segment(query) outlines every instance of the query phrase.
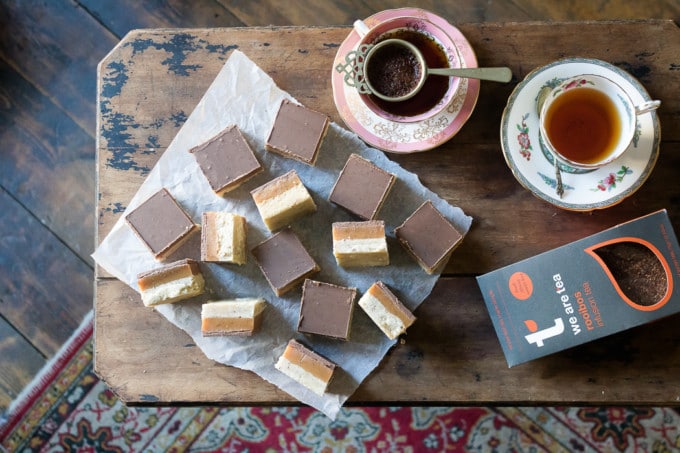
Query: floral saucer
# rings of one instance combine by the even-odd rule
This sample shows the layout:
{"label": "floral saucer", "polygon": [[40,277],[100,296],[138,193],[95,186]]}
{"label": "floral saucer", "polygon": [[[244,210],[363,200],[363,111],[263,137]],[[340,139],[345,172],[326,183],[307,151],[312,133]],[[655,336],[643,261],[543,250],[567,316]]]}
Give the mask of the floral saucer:
{"label": "floral saucer", "polygon": [[637,129],[632,143],[622,157],[597,170],[580,170],[559,163],[564,190],[563,196],[559,197],[556,192],[557,183],[553,157],[543,144],[539,132],[539,122],[537,108],[540,94],[546,89],[554,87],[563,80],[581,74],[599,74],[610,78],[622,86],[636,104],[651,100],[644,87],[632,76],[623,70],[601,60],[578,58],[561,59],[533,71],[514,89],[504,110],[501,125],[501,141],[505,159],[517,180],[538,197],[560,208],[576,211],[588,211],[605,208],[617,204],[637,190],[649,176],[659,155],[660,129],[658,118],[654,111],[637,116]]}
{"label": "floral saucer", "polygon": [[[454,136],[462,127],[472,114],[479,94],[480,81],[472,79],[461,79],[458,91],[449,104],[442,112],[424,120],[408,123],[391,121],[378,116],[363,103],[356,89],[345,84],[343,75],[334,69],[332,79],[333,96],[337,109],[345,124],[371,146],[393,153],[409,153],[429,150],[442,144]],[[419,8],[400,8],[378,12],[363,21],[369,27],[373,27],[381,22],[398,17],[413,17],[424,18],[443,31],[450,37],[456,48],[448,50],[459,58],[459,67],[477,67],[477,61],[473,50],[469,43],[459,30],[439,16]],[[346,55],[357,47],[361,38],[353,29],[340,46],[334,61],[333,68],[344,62]]]}

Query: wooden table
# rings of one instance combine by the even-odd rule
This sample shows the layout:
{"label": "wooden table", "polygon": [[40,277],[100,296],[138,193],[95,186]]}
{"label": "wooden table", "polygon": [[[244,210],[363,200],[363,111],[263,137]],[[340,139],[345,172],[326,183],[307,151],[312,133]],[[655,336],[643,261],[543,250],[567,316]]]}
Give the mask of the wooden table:
{"label": "wooden table", "polygon": [[[672,21],[637,21],[633,22],[464,24],[458,25],[476,51],[480,66],[510,66],[516,78],[509,85],[483,83],[475,113],[457,136],[433,152],[389,156],[419,177],[425,185],[475,218],[473,227],[428,299],[416,310],[417,322],[350,399],[350,403],[549,404],[678,404],[680,400],[680,339],[676,316],[514,368],[507,366],[474,277],[661,208],[668,208],[675,229],[680,231],[680,31]],[[97,193],[98,240],[103,239],[218,72],[232,49],[239,48],[287,91],[307,106],[327,113],[342,125],[332,99],[329,73],[337,48],[350,31],[348,27],[300,28],[275,27],[136,31],[128,35],[100,64],[98,80]],[[649,180],[631,197],[614,207],[590,213],[566,212],[534,197],[514,179],[502,156],[499,137],[501,112],[515,84],[533,69],[568,55],[604,59],[632,73],[646,86],[652,97],[664,101],[659,113],[662,132],[660,158]],[[284,404],[295,402],[290,396],[248,372],[217,364],[206,358],[185,333],[142,305],[137,293],[99,268],[96,280],[95,317],[95,371],[125,403],[167,403]]]}

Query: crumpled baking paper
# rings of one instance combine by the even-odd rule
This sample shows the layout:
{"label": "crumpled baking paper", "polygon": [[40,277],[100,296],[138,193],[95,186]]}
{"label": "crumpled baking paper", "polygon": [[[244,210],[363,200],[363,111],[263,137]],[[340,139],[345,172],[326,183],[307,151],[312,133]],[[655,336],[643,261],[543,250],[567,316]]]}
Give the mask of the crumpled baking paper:
{"label": "crumpled baking paper", "polygon": [[[264,143],[281,100],[292,96],[277,87],[273,80],[241,52],[234,51],[201,100],[130,202],[125,212],[93,254],[97,263],[113,275],[138,291],[137,274],[161,266],[125,223],[124,216],[163,186],[169,191],[196,223],[200,224],[202,212],[210,210],[234,212],[246,217],[248,225],[247,245],[249,250],[271,235],[262,221],[250,195],[251,190],[292,169],[296,170],[318,206],[316,213],[294,221],[292,228],[322,269],[313,279],[338,285],[357,288],[359,298],[377,279],[386,283],[409,309],[414,310],[431,291],[439,275],[427,275],[394,238],[394,230],[427,198],[465,235],[473,220],[460,209],[452,206],[422,185],[416,176],[388,159],[382,152],[369,147],[354,134],[332,123],[314,167],[265,151]],[[224,364],[252,371],[303,402],[314,407],[334,419],[343,404],[394,344],[372,322],[360,307],[356,307],[349,341],[300,334],[296,332],[301,292],[299,288],[281,297],[275,295],[250,255],[248,263],[242,266],[228,264],[200,263],[209,293],[199,298],[154,308],[173,324],[187,332],[207,357]],[[344,269],[338,266],[332,253],[331,222],[358,220],[342,209],[327,201],[331,190],[350,153],[357,153],[398,177],[378,217],[385,221],[391,265],[384,267]],[[189,149],[208,140],[231,124],[237,124],[252,147],[265,170],[236,189],[220,197],[212,191]],[[202,337],[200,311],[202,302],[237,297],[263,297],[268,303],[260,330],[252,337]],[[274,365],[292,337],[339,365],[325,396],[316,395],[275,369]],[[195,235],[165,262],[187,257],[200,260],[200,233]]]}

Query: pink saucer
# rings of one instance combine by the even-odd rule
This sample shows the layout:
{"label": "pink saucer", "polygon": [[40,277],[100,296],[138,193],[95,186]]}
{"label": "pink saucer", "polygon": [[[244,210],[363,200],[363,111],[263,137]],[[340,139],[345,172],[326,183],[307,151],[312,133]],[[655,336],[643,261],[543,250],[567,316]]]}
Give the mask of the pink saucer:
{"label": "pink saucer", "polygon": [[[346,85],[342,74],[333,69],[332,84],[334,100],[340,115],[347,126],[371,146],[393,153],[409,153],[430,150],[446,142],[456,134],[470,117],[476,104],[479,93],[480,81],[473,79],[461,79],[458,91],[449,104],[441,113],[421,121],[406,123],[390,121],[377,115],[364,104],[355,88]],[[399,17],[411,17],[424,18],[443,30],[451,39],[460,58],[460,67],[477,67],[477,61],[473,50],[469,43],[459,30],[439,16],[419,8],[401,8],[379,12],[363,21],[370,28],[384,21]],[[340,46],[336,55],[333,67],[343,62],[347,53],[355,49],[361,39],[354,29]]]}

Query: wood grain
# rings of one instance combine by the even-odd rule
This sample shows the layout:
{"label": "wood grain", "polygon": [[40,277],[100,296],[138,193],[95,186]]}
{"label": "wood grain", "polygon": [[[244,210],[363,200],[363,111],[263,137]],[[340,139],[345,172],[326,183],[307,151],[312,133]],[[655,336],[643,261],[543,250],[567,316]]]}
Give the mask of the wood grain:
{"label": "wood grain", "polygon": [[[137,403],[211,401],[230,401],[241,404],[249,404],[266,401],[294,401],[274,386],[262,381],[254,373],[223,366],[207,358],[187,334],[171,325],[164,317],[153,310],[144,307],[137,293],[119,280],[103,279],[97,281],[97,291],[106,302],[99,306],[95,323],[94,369],[117,395],[124,395],[124,400]],[[211,382],[211,385],[189,385],[199,377],[202,382]],[[121,319],[119,313],[126,313],[126,321]],[[112,338],[120,338],[122,341],[108,341]],[[158,366],[159,360],[164,365]],[[197,392],[199,399],[194,399]]]}
{"label": "wood grain", "polygon": [[148,28],[189,27],[202,27],[206,28],[242,26],[246,24],[232,14],[229,10],[214,0],[194,0],[190,2],[179,0],[154,0],[141,2],[132,0],[121,0],[113,2],[102,2],[98,0],[80,0],[79,2],[89,13],[120,38],[124,37],[130,30]]}
{"label": "wood grain", "polygon": [[[677,51],[680,47],[680,31],[672,21],[637,21],[629,22],[462,24],[460,28],[472,44],[482,65],[510,65],[516,78],[510,85],[484,84],[474,115],[459,134],[434,152],[389,156],[420,177],[424,184],[474,217],[473,228],[446,268],[446,275],[417,312],[418,322],[409,331],[405,343],[397,346],[351,398],[352,402],[509,403],[601,403],[672,404],[680,391],[675,358],[680,352],[675,346],[659,351],[658,340],[670,345],[677,343],[671,319],[508,370],[473,275],[486,272],[572,241],[659,208],[668,208],[674,225],[680,225],[679,186],[668,182],[675,180],[680,157],[678,134],[680,103]],[[242,29],[142,30],[129,35],[100,65],[100,128],[98,144],[99,206],[98,239],[104,237],[175,134],[188,115],[224,63],[232,49],[241,49],[281,86],[309,107],[326,112],[339,122],[332,99],[328,72],[337,48],[347,34],[348,27],[269,27]],[[562,211],[534,197],[517,183],[502,158],[498,133],[503,106],[515,84],[535,68],[564,56],[585,56],[607,60],[637,75],[653,96],[663,100],[660,118],[664,127],[660,164],[642,189],[629,199],[610,209],[587,214]],[[124,400],[131,403],[216,401],[230,404],[253,403],[289,403],[291,398],[249,373],[209,362],[195,347],[189,337],[140,304],[138,295],[118,280],[97,278],[96,302],[95,369]],[[183,383],[196,374],[215,385],[187,386]],[[184,54],[178,50],[177,36],[193,50]]]}
{"label": "wood grain", "polygon": [[55,353],[92,306],[92,270],[89,256],[94,246],[92,227],[94,220],[94,102],[96,64],[114,44],[111,35],[71,0],[40,2],[30,1],[0,1],[0,137],[3,141],[0,156],[0,185],[3,213],[0,228],[2,232],[0,292],[2,320],[12,327],[0,331],[3,363],[0,378],[0,408],[4,408],[20,388],[28,384],[45,359]]}
{"label": "wood grain", "polygon": [[95,179],[94,174],[94,139],[81,128],[48,98],[36,89],[2,60],[0,60],[0,77],[4,81],[0,86],[0,101],[4,107],[0,111],[0,118],[3,123],[14,126],[0,129],[3,151],[0,155],[0,179],[5,190],[13,194],[20,203],[25,206],[81,259],[91,262],[90,256],[94,246],[92,227],[94,220],[93,208]]}
{"label": "wood grain", "polygon": [[217,0],[249,26],[290,25],[326,26],[331,25],[350,25],[357,19],[366,17],[380,10],[367,6],[365,1],[359,0],[340,0],[329,2],[312,2],[304,0],[291,0],[284,2],[279,2],[272,0],[267,0],[255,2],[249,1],[240,1],[236,2],[224,0]]}
{"label": "wood grain", "polygon": [[680,19],[680,4],[672,0],[664,0],[656,2],[633,2],[625,0],[609,0],[601,2],[570,1],[569,7],[565,8],[563,4],[551,2],[515,1],[517,5],[529,14],[533,19],[563,21],[586,20],[625,19],[629,20],[647,17],[676,20]]}
{"label": "wood grain", "polygon": [[473,0],[465,0],[453,2],[442,2],[434,0],[420,0],[417,4],[409,5],[397,0],[364,0],[368,5],[376,11],[386,9],[399,8],[407,6],[415,6],[435,13],[445,18],[451,23],[457,25],[468,23],[477,23],[497,21],[507,22],[541,20],[535,13],[533,9],[533,1],[514,0],[499,2],[481,2]]}
{"label": "wood grain", "polygon": [[[94,243],[92,228],[95,200],[93,139],[99,134],[95,125],[96,64],[131,30],[137,28],[318,25],[350,25],[354,20],[403,3],[393,0],[342,0],[327,2],[297,0],[292,2],[201,0],[190,2],[170,0],[98,2],[90,0],[8,0],[0,2],[0,57],[2,68],[0,90],[0,136],[4,147],[0,157],[0,185],[24,213],[13,218],[36,218],[50,234],[34,236],[29,246],[41,251],[65,246],[76,257],[87,260]],[[527,225],[554,217],[550,245],[575,237],[572,215],[537,203],[517,185],[504,166],[494,158],[497,148],[497,130],[472,120],[445,150],[446,166],[434,166],[416,155],[401,162],[414,172],[428,167],[427,183],[478,218],[498,207],[494,201],[513,203],[525,210]],[[418,5],[439,14],[456,24],[517,21],[657,18],[680,19],[680,4],[672,0],[641,2],[614,0],[592,3],[578,1],[558,2],[523,0],[437,2],[423,0]],[[574,220],[585,219],[588,231],[625,218],[647,207],[665,204],[653,196],[659,189],[676,181],[678,128],[666,124],[677,124],[677,106],[661,110],[664,137],[676,137],[663,143],[662,158],[650,181],[630,200],[615,209],[587,216],[573,215]],[[512,231],[526,248],[513,249],[513,236],[503,233],[503,225],[487,219],[476,223],[474,228],[483,230],[466,239],[450,272],[492,268],[498,246],[509,247],[501,256],[509,261],[541,249],[537,244],[532,247],[529,232]],[[34,328],[42,331],[43,343],[58,345],[64,336],[63,326],[21,311],[21,304],[35,296],[32,285],[0,286],[1,294],[22,291],[3,303],[18,305],[10,310],[28,319],[13,326],[29,348]],[[480,61],[493,61],[494,47],[506,48],[521,44],[521,35],[509,27],[507,35],[472,26],[465,33],[482,33]],[[162,153],[174,134],[172,128],[141,131],[142,141],[133,141],[128,153],[121,147],[118,158],[148,152]],[[30,281],[40,281],[43,294],[62,294],[65,279],[77,287],[91,277],[92,270],[87,266],[72,268],[67,275],[30,276]],[[120,214],[133,191],[117,196],[105,188],[96,210],[104,232]],[[165,118],[179,128],[195,103],[193,87],[180,83],[167,87],[177,98],[185,90],[190,96],[169,111],[178,115]],[[534,64],[540,64],[540,52],[553,44],[518,48],[522,62],[509,62],[521,75]],[[143,178],[133,171],[127,176],[108,171],[99,176],[104,187],[138,186]],[[476,114],[507,97],[509,87],[484,87]],[[311,97],[300,80],[291,79],[286,84],[306,104],[327,105],[337,122],[334,106],[323,99]],[[465,154],[467,143],[475,143],[484,135],[485,155],[493,164],[481,168]],[[8,268],[40,270],[24,264],[24,253],[1,257]],[[3,367],[28,370],[21,358],[31,361],[30,355],[3,356]],[[578,52],[581,39],[578,32],[561,39],[559,45]],[[642,63],[647,57],[624,54],[619,60],[623,65]],[[3,389],[18,388],[18,381],[6,382],[0,374],[0,396],[11,398]],[[90,297],[69,300],[83,312],[92,307]],[[471,198],[458,189],[460,183],[472,185],[478,188]],[[286,72],[285,66],[271,68],[274,77]],[[491,252],[477,258],[477,248],[485,247]],[[488,184],[487,171],[493,175],[494,184]],[[17,373],[26,384],[29,374]],[[120,134],[137,132],[131,126]],[[618,39],[617,35],[605,36],[601,40]],[[489,115],[500,115],[500,110],[489,110]],[[470,128],[476,124],[483,125],[478,131]],[[26,326],[30,326],[25,336],[20,332]],[[0,332],[0,343],[8,338]],[[325,81],[325,72],[316,75]],[[328,41],[329,51],[336,42]],[[534,59],[525,61],[523,53]]]}
{"label": "wood grain", "polygon": [[[618,206],[588,214],[563,211],[537,199],[518,184],[501,158],[498,130],[503,107],[514,85],[484,84],[475,113],[459,134],[435,152],[391,157],[407,169],[419,175],[424,184],[477,219],[473,229],[446,271],[458,273],[481,273],[555,247],[637,216],[645,205],[650,210],[668,207],[674,222],[680,220],[679,213],[672,208],[678,201],[654,195],[664,190],[680,157],[672,151],[678,138],[677,117],[680,101],[673,88],[680,80],[680,72],[673,69],[677,59],[671,50],[680,44],[680,35],[672,22],[636,22],[625,24],[627,41],[613,49],[602,35],[602,24],[534,24],[528,28],[520,24],[489,24],[460,26],[476,50],[481,64],[511,66],[518,81],[536,67],[569,55],[583,55],[582,44],[569,42],[570,29],[577,28],[584,41],[592,44],[587,56],[617,62],[621,67],[639,75],[651,94],[664,101],[659,113],[663,126],[662,152],[658,167],[641,191]],[[139,94],[130,83],[121,86],[115,97],[116,111],[102,113],[102,124],[110,128],[101,130],[99,172],[101,183],[98,239],[107,234],[136,190],[182,123],[172,122],[170,118],[189,114],[223,63],[224,55],[207,55],[189,77],[156,78],[152,65],[129,67],[140,86],[152,86],[161,93],[178,92],[171,103],[147,98],[139,102]],[[279,86],[310,107],[327,113],[337,122],[342,123],[333,104],[327,73],[337,46],[346,36],[346,28],[309,29],[268,28],[251,30],[252,41],[239,40],[239,30],[207,31],[202,39],[214,45],[236,46],[271,75]],[[100,68],[102,79],[113,78],[109,65],[130,59],[133,46],[120,46]],[[544,41],[546,34],[563,46],[560,52],[525,52],[521,43]],[[129,43],[147,39],[156,42],[165,39],[168,31],[130,35]],[[106,119],[115,113],[116,118],[136,118],[131,125]],[[306,75],[295,75],[299,67],[305,67]],[[634,49],[633,43],[643,43],[643,50]],[[522,221],[507,221],[516,217],[522,211]],[[270,59],[272,53],[286,58]],[[116,196],[107,190],[116,186]],[[545,219],[551,219],[547,230]],[[157,119],[149,112],[157,111]]]}
{"label": "wood grain", "polygon": [[[418,319],[408,332],[403,341],[390,351],[378,368],[367,378],[349,400],[350,404],[384,403],[513,404],[555,403],[574,404],[672,404],[680,394],[680,383],[677,378],[680,366],[675,358],[680,352],[674,320],[670,318],[542,359],[509,369],[474,278],[468,277],[447,277],[440,280],[431,294],[415,312]],[[107,302],[98,306],[95,340],[95,370],[121,399],[130,404],[206,402],[228,404],[288,404],[294,402],[291,397],[252,373],[216,363],[205,357],[187,334],[168,323],[160,314],[143,306],[137,293],[118,280],[102,279],[97,282],[97,295]],[[202,385],[186,385],[196,380],[199,375]],[[658,344],[668,345],[661,351]]]}
{"label": "wood grain", "polygon": [[[0,369],[0,408],[9,406],[12,401],[23,389],[33,376],[39,372],[46,362],[45,358],[18,332],[4,319],[0,317],[0,355],[3,359],[3,365]],[[17,365],[11,366],[5,366],[10,363]],[[0,299],[0,306],[3,300]]]}
{"label": "wood grain", "polygon": [[[678,365],[668,358],[680,352],[673,320],[668,319],[538,360],[508,368],[475,281],[471,278],[441,278],[430,295],[414,314],[419,318],[409,331],[403,344],[398,345],[352,397],[353,402],[375,402],[398,395],[398,400],[413,403],[434,403],[442,401],[467,404],[530,404],[552,402],[571,404],[672,404],[680,394],[680,383],[676,377]],[[659,344],[669,345],[663,352],[658,349]]]}
{"label": "wood grain", "polygon": [[27,80],[63,110],[62,114],[69,117],[87,132],[92,133],[95,129],[95,121],[93,99],[96,81],[92,73],[97,64],[116,43],[117,39],[81,8],[69,1],[43,2],[32,0],[17,2],[0,2],[0,57],[10,64]]}
{"label": "wood grain", "polygon": [[[3,220],[0,224],[0,306],[0,315],[19,332],[45,357],[51,357],[69,337],[82,320],[91,307],[83,302],[92,298],[92,271],[88,264],[75,255],[46,228],[30,215],[5,191],[0,188],[0,210]],[[48,324],[51,329],[44,329]]]}

